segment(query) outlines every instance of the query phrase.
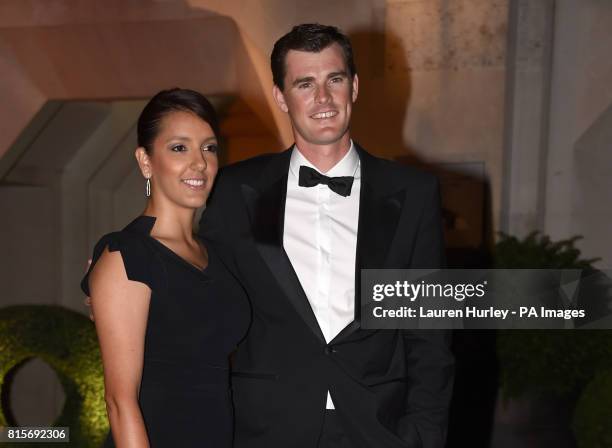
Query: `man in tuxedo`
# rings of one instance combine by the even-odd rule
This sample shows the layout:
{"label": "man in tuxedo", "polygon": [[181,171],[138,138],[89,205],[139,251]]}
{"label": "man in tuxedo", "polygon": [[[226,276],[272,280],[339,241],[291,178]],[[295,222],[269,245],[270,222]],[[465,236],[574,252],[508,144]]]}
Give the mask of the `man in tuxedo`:
{"label": "man in tuxedo", "polygon": [[278,107],[289,115],[296,144],[284,152],[264,155],[223,168],[199,227],[203,238],[217,251],[248,292],[252,307],[252,325],[234,356],[232,381],[235,407],[235,448],[418,448],[444,447],[453,376],[453,358],[449,350],[449,336],[447,332],[395,330],[367,330],[360,327],[359,289],[361,268],[439,268],[444,263],[438,186],[435,177],[373,156],[350,139],[349,128],[352,107],[358,96],[358,81],[350,41],[337,28],[304,23],[276,41],[271,58],[274,83],[273,94]]}

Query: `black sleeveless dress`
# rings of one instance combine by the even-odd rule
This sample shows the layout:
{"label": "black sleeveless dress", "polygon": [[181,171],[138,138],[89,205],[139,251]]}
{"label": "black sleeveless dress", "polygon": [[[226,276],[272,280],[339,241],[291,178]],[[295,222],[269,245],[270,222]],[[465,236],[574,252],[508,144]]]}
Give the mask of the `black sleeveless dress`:
{"label": "black sleeveless dress", "polygon": [[[232,443],[233,414],[229,384],[229,356],[247,331],[250,321],[250,307],[243,289],[223,264],[212,248],[208,248],[208,266],[202,271],[149,235],[155,221],[155,217],[139,216],[121,231],[107,234],[96,244],[90,269],[81,283],[82,290],[89,296],[88,276],[106,247],[111,251],[120,251],[128,278],[148,285],[152,291],[145,338],[144,362],[139,401],[151,447],[167,447],[230,448]],[[114,447],[110,434],[104,446]]]}

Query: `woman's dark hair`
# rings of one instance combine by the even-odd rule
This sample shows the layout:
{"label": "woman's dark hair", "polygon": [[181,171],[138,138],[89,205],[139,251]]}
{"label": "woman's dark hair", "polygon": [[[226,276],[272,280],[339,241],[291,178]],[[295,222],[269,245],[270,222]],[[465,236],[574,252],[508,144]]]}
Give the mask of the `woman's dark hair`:
{"label": "woman's dark hair", "polygon": [[271,56],[271,67],[274,84],[282,90],[284,89],[284,80],[286,72],[285,60],[287,53],[291,50],[303,51],[316,53],[320,52],[334,43],[339,44],[343,51],[344,58],[351,78],[357,73],[353,57],[352,47],[349,38],[345,35],[336,27],[317,24],[302,24],[296,26],[289,32],[276,41]]}
{"label": "woman's dark hair", "polygon": [[192,90],[186,89],[175,88],[161,91],[151,98],[140,114],[137,125],[137,140],[138,146],[144,147],[147,152],[151,151],[153,142],[159,132],[159,128],[161,121],[169,112],[180,111],[193,113],[207,123],[212,129],[216,137],[219,138],[219,122],[214,108],[208,100],[200,93]]}

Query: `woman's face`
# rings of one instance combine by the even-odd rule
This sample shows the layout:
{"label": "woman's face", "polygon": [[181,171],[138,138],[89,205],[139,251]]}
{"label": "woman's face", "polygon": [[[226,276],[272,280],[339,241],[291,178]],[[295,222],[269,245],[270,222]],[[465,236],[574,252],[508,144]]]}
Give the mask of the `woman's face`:
{"label": "woman's face", "polygon": [[147,155],[141,147],[137,151],[137,157],[144,176],[151,178],[151,197],[157,203],[170,202],[182,207],[193,209],[199,208],[205,204],[213,184],[218,168],[218,160],[217,156],[218,142],[209,124],[193,113],[180,111],[174,111],[165,115],[162,119],[151,152]]}

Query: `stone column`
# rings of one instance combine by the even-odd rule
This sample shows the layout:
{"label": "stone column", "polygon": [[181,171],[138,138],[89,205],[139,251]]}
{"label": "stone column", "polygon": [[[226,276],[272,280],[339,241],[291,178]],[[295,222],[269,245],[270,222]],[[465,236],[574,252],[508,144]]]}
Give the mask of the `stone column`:
{"label": "stone column", "polygon": [[508,46],[505,135],[504,140],[504,170],[502,194],[501,230],[508,233],[521,236],[544,227],[544,213],[546,201],[546,166],[549,126],[551,70],[553,42],[555,0],[543,0],[535,2],[527,0],[511,0],[508,34]]}

